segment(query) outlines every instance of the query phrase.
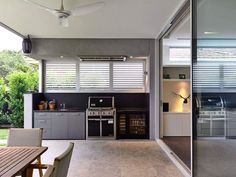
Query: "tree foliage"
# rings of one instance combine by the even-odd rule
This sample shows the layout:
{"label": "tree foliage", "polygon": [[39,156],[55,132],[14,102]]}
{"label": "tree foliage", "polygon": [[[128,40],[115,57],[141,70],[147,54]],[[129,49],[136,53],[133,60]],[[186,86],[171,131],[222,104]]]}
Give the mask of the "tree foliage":
{"label": "tree foliage", "polygon": [[4,78],[5,79],[10,73],[17,72],[33,72],[37,71],[37,65],[34,65],[26,63],[25,58],[27,58],[20,53],[22,52],[11,51],[7,50],[3,50],[5,51],[0,52],[0,78]]}
{"label": "tree foliage", "polygon": [[0,54],[0,124],[3,123],[9,122],[15,127],[23,127],[24,107],[23,94],[31,91],[38,91],[38,66],[26,63],[25,58],[20,52],[10,51],[2,51]]}

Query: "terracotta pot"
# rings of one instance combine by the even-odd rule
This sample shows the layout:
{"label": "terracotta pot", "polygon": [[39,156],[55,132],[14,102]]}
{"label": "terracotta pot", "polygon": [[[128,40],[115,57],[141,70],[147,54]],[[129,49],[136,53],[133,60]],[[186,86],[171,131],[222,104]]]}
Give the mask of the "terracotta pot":
{"label": "terracotta pot", "polygon": [[44,108],[44,104],[39,104],[38,107],[39,110],[43,110]]}
{"label": "terracotta pot", "polygon": [[49,105],[49,109],[52,110],[56,109],[55,108],[55,104],[54,103],[50,103]]}

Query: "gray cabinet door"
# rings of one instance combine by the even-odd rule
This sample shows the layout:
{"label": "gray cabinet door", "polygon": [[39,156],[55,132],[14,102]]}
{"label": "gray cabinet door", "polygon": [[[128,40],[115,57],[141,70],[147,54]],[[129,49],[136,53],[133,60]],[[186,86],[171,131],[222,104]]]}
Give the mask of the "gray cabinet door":
{"label": "gray cabinet door", "polygon": [[34,128],[43,128],[43,139],[51,139],[51,123],[52,125],[51,118],[51,114],[49,113],[41,113],[35,112],[34,115]]}
{"label": "gray cabinet door", "polygon": [[68,113],[67,119],[68,121],[68,139],[85,139],[85,113],[83,112],[78,112],[74,113]]}
{"label": "gray cabinet door", "polygon": [[51,134],[52,139],[67,139],[68,137],[68,132],[67,134],[68,128],[66,114],[68,113],[54,113],[53,112],[51,120],[52,118]]}

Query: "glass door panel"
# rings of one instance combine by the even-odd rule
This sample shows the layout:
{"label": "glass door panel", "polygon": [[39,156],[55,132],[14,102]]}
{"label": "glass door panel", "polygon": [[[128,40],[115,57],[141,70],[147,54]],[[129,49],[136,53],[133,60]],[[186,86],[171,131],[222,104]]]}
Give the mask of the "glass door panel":
{"label": "glass door panel", "polygon": [[193,177],[234,177],[236,173],[236,169],[234,163],[236,160],[236,89],[236,15],[236,0],[192,0],[192,26],[192,69],[193,115],[192,119],[193,125]]}

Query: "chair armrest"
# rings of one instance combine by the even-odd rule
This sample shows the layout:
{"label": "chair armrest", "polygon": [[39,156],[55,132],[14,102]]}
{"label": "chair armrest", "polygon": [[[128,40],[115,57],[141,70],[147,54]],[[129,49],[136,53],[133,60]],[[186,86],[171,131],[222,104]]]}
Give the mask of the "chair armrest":
{"label": "chair armrest", "polygon": [[51,177],[52,174],[54,170],[54,167],[52,165],[48,165],[47,171],[45,173],[43,177]]}
{"label": "chair armrest", "polygon": [[26,168],[37,169],[45,169],[50,168],[48,167],[52,165],[47,164],[31,164]]}

